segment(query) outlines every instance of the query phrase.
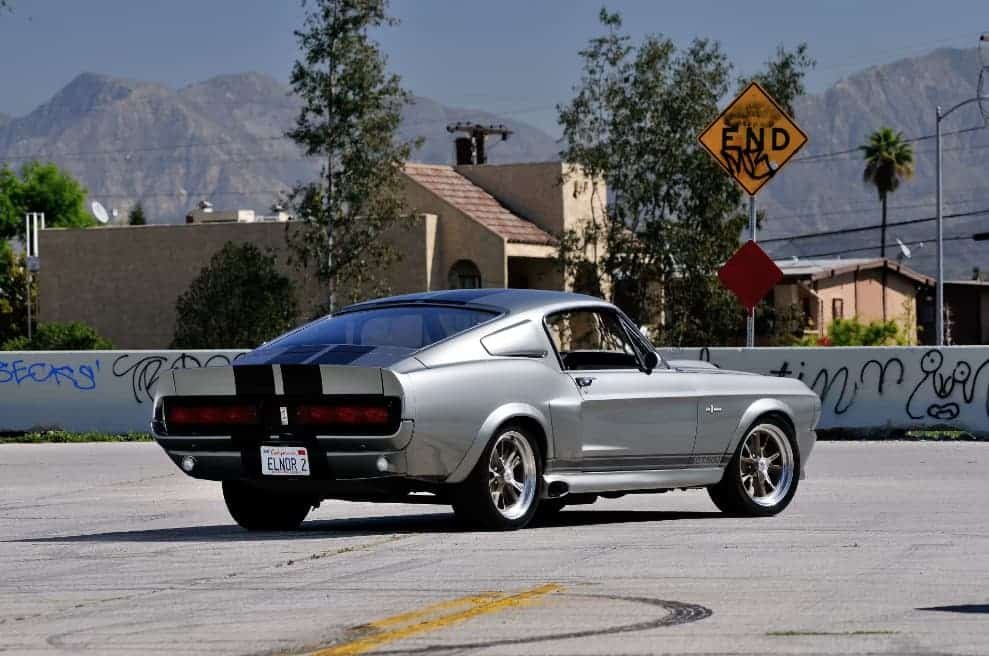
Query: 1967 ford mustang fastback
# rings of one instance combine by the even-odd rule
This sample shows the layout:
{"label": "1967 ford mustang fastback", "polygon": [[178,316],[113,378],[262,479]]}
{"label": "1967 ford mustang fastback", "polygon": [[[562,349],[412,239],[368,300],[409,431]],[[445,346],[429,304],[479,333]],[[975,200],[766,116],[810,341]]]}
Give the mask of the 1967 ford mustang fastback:
{"label": "1967 ford mustang fastback", "polygon": [[754,516],[777,514],[791,502],[814,443],[821,402],[801,381],[725,371],[701,362],[664,360],[632,322],[613,305],[589,296],[533,290],[484,289],[421,293],[356,304],[277,338],[226,367],[176,370],[160,377],[152,424],[157,441],[180,468],[193,477],[221,481],[227,507],[237,523],[251,530],[284,530],[299,526],[313,506],[325,499],[451,503],[459,518],[490,529],[523,528],[537,515],[624,494],[706,486],[714,503],[725,512]]}

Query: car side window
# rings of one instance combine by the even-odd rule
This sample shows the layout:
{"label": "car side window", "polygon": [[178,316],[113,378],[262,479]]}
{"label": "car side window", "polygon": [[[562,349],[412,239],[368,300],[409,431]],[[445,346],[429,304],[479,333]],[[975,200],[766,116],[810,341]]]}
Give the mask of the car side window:
{"label": "car side window", "polygon": [[594,310],[574,310],[554,314],[546,317],[546,326],[565,370],[639,369],[640,365],[636,352],[616,315],[608,311]]}

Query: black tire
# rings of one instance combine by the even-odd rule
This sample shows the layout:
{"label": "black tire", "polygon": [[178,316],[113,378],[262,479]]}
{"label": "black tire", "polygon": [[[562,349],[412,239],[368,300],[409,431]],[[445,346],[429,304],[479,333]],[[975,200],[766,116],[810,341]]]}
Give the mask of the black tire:
{"label": "black tire", "polygon": [[[799,483],[800,461],[799,450],[789,424],[780,418],[771,415],[760,418],[746,431],[725,471],[723,479],[718,483],[707,488],[712,500],[721,511],[732,515],[753,516],[769,516],[777,514],[786,508],[793,499]],[[766,454],[780,453],[778,460],[783,463],[778,471],[779,478],[774,479],[773,461],[766,465],[766,470],[763,474],[758,460],[768,460]],[[753,458],[756,450],[750,451],[752,440],[759,441],[765,440],[764,447],[759,449],[763,457]],[[752,492],[748,489],[746,481],[753,486]]]}
{"label": "black tire", "polygon": [[280,494],[258,488],[242,481],[224,481],[222,485],[224,499],[230,515],[240,526],[250,531],[285,531],[297,529],[303,522],[313,505],[309,499],[294,495]]}
{"label": "black tire", "polygon": [[[543,466],[540,445],[528,430],[516,424],[507,424],[499,429],[487,445],[469,476],[452,491],[452,504],[457,517],[462,523],[488,530],[515,530],[526,527],[533,519],[540,505],[539,496]],[[524,455],[520,452],[520,463],[513,470],[511,480],[516,482],[516,474],[523,473],[523,492],[519,493],[517,504],[501,509],[493,497],[492,485],[498,485],[497,481],[493,483],[492,474],[489,469],[495,449],[502,449],[503,442],[511,442],[514,449],[516,445],[523,452],[528,449],[529,453]],[[503,473],[500,482],[501,496],[511,501],[512,493]],[[530,453],[533,461],[522,462]]]}

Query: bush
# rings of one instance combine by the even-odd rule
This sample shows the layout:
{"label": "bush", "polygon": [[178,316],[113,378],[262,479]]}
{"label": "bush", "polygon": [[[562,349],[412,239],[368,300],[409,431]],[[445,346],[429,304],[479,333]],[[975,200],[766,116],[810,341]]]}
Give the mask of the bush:
{"label": "bush", "polygon": [[112,348],[111,342],[100,336],[92,327],[80,322],[70,322],[64,323],[52,322],[54,323],[39,324],[30,340],[25,336],[9,339],[2,344],[2,350],[11,351],[65,350],[70,351],[106,349]]}
{"label": "bush", "polygon": [[235,348],[254,347],[283,333],[295,325],[297,312],[293,282],[277,270],[274,256],[264,254],[253,244],[227,242],[179,298],[176,307],[176,327],[172,347],[188,349],[203,348]]}
{"label": "bush", "polygon": [[804,346],[905,346],[910,344],[910,336],[894,321],[874,321],[867,324],[861,322],[856,318],[850,319],[837,319],[832,322],[828,329],[826,337],[822,338],[812,335],[806,337],[799,341],[799,345]]}

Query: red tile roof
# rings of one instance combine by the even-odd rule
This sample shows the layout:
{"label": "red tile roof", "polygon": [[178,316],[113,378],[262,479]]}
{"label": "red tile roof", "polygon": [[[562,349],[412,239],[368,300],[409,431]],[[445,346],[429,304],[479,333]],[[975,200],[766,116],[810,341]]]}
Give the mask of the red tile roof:
{"label": "red tile roof", "polygon": [[556,244],[556,239],[533,223],[516,215],[499,203],[495,197],[457,172],[451,166],[406,163],[404,170],[407,176],[417,183],[504,238],[509,242],[548,245]]}

